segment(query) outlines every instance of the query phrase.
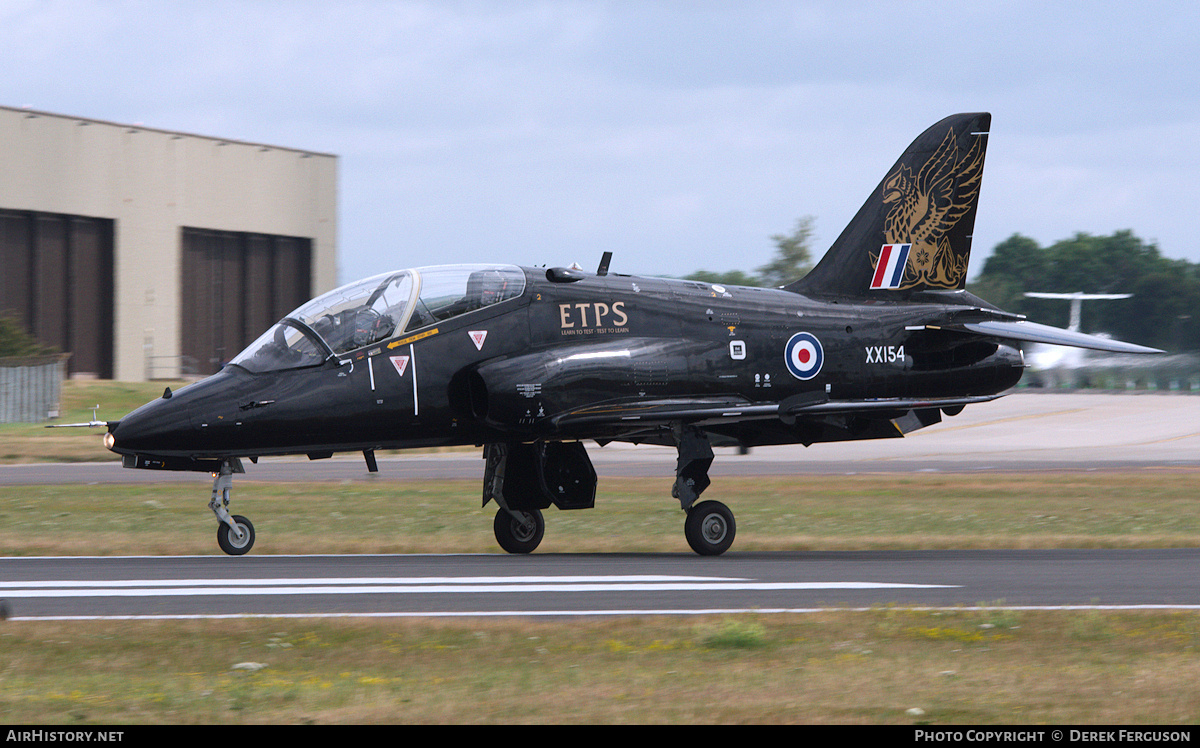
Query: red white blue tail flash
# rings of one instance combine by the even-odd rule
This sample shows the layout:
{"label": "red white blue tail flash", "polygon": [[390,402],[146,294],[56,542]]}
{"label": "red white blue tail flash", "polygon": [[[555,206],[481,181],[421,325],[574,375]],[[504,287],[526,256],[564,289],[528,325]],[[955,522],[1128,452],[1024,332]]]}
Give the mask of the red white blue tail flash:
{"label": "red white blue tail flash", "polygon": [[870,287],[872,289],[898,289],[903,279],[911,246],[911,244],[887,244],[882,246],[880,255]]}

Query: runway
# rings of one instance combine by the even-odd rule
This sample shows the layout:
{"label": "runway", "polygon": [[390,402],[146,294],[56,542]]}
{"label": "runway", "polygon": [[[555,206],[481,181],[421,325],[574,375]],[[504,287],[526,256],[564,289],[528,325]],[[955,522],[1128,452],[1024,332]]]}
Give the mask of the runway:
{"label": "runway", "polygon": [[1200,549],[1106,550],[769,553],[730,553],[715,559],[683,554],[599,554],[336,556],[0,559],[0,598],[4,598],[10,620],[280,616],[295,617],[389,617],[687,615],[744,612],[775,613],[892,605],[923,607],[1116,608],[1200,609]]}
{"label": "runway", "polygon": [[[345,556],[287,556],[112,558],[0,558],[0,593],[11,619],[146,617],[306,616],[552,616],[684,614],[742,611],[798,611],[897,604],[924,607],[991,605],[1010,607],[1152,607],[1200,609],[1200,549],[791,553],[739,553],[736,548],[722,557],[702,558],[688,554]],[[962,414],[902,439],[754,449],[749,455],[719,449],[712,476],[759,475],[1060,470],[1188,470],[1200,467],[1200,396],[1023,393],[967,408]],[[477,450],[382,457],[379,474],[368,474],[361,458],[263,460],[235,480],[303,481],[480,480],[484,469]],[[126,470],[115,463],[0,466],[0,487],[37,484],[195,482],[199,496],[207,493],[211,479],[205,474]],[[676,454],[671,448],[587,445],[600,477],[673,475]]]}

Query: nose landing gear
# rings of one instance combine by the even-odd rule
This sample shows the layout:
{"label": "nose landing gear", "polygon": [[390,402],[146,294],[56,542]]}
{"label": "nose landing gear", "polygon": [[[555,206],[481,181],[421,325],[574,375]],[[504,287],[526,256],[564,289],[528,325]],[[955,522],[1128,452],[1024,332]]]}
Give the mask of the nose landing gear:
{"label": "nose landing gear", "polygon": [[214,473],[214,480],[209,507],[220,521],[217,530],[217,542],[222,551],[230,555],[243,555],[251,549],[255,540],[255,532],[252,523],[242,515],[230,515],[228,511],[230,493],[232,488],[232,472],[243,472],[239,460],[222,460],[218,473]]}

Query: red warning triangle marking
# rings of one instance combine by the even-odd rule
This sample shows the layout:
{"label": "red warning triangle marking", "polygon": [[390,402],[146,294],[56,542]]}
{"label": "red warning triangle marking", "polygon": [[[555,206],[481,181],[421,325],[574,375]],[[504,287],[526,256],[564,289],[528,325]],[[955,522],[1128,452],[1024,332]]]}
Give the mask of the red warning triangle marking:
{"label": "red warning triangle marking", "polygon": [[468,333],[475,345],[477,350],[481,350],[487,335],[489,331],[483,330],[479,330],[477,331],[469,331]]}
{"label": "red warning triangle marking", "polygon": [[393,356],[389,357],[392,363],[400,376],[404,375],[407,366],[409,362],[409,356],[404,355],[402,356]]}

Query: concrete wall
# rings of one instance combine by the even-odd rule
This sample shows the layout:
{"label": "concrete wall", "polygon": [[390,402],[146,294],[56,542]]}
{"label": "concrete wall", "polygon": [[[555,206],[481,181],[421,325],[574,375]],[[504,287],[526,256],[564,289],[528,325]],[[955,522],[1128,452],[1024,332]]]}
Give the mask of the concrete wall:
{"label": "concrete wall", "polygon": [[312,288],[315,295],[336,285],[337,156],[12,108],[0,107],[0,208],[115,219],[114,273],[115,329],[114,373],[117,380],[138,381],[145,374],[144,346],[150,341],[157,356],[180,354],[181,227],[308,237],[313,241]]}

